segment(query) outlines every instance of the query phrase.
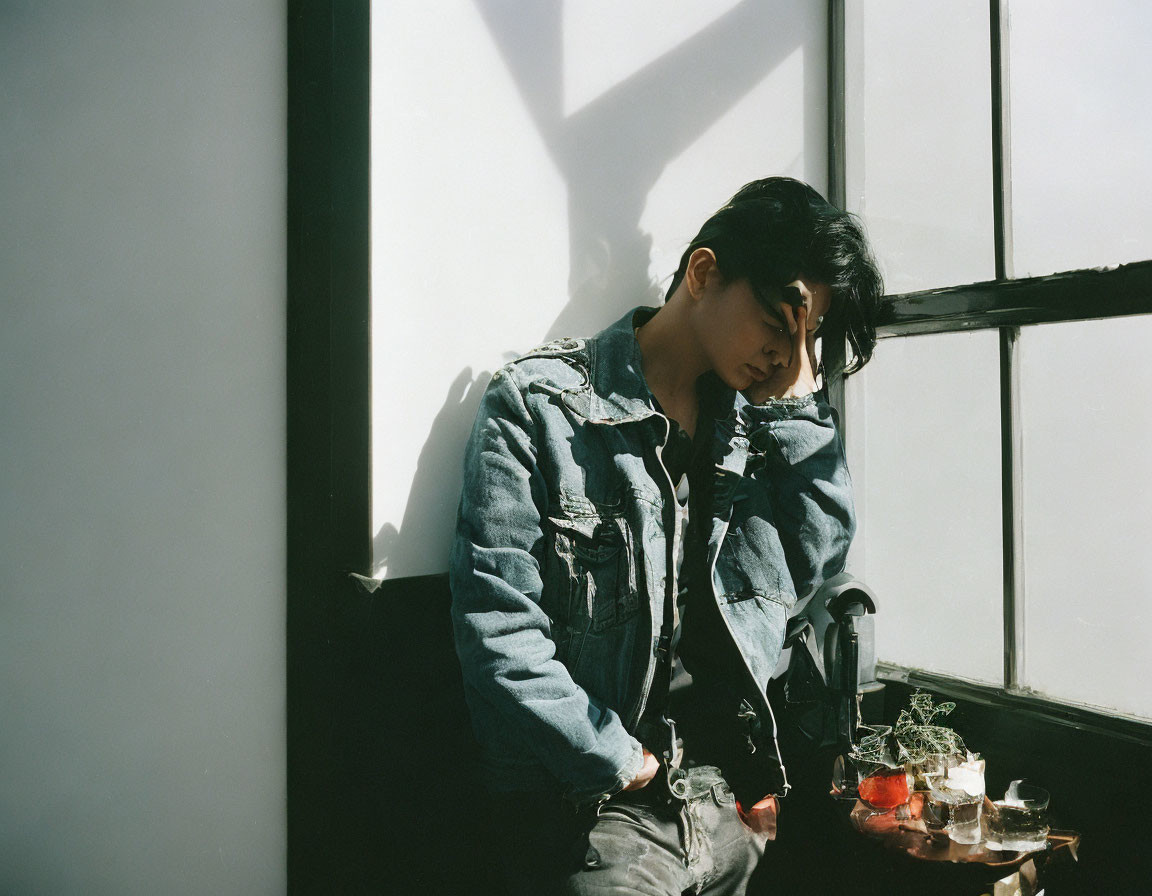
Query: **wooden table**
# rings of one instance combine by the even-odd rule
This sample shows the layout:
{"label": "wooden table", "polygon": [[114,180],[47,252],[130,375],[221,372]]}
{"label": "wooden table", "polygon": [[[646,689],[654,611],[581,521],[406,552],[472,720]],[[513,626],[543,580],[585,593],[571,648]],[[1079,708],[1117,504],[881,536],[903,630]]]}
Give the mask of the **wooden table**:
{"label": "wooden table", "polygon": [[[856,830],[887,848],[924,862],[959,863],[971,866],[981,866],[988,871],[982,878],[989,882],[999,881],[1020,871],[1022,879],[1021,891],[1026,894],[1037,890],[1039,870],[1055,856],[1066,854],[1075,859],[1080,840],[1078,832],[1054,829],[1050,831],[1045,848],[1026,852],[990,850],[983,841],[970,845],[954,843],[944,831],[927,824],[922,813],[926,794],[916,791],[905,806],[885,812],[876,810],[857,800],[850,813],[850,821]],[[987,811],[982,816],[982,826],[986,825]]]}

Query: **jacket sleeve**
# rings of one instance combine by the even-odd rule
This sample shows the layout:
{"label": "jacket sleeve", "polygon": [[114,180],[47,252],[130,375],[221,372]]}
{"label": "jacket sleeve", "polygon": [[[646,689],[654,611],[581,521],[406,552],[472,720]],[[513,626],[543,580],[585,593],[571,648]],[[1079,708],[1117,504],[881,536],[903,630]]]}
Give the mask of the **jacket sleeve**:
{"label": "jacket sleeve", "polygon": [[450,569],[454,636],[465,681],[506,724],[518,732],[548,770],[567,786],[567,797],[577,803],[593,801],[624,787],[643,767],[642,747],[625,729],[617,713],[596,700],[574,682],[566,667],[556,659],[549,618],[540,606],[542,588],[541,561],[545,541],[540,519],[548,501],[543,478],[537,462],[536,426],[508,367],[497,373],[485,392],[466,451],[463,487]]}
{"label": "jacket sleeve", "polygon": [[763,404],[745,406],[743,413],[752,451],[762,457],[762,468],[753,474],[767,490],[768,500],[798,599],[803,597],[842,570],[856,526],[850,476],[832,408],[815,394],[793,399],[775,399]]}

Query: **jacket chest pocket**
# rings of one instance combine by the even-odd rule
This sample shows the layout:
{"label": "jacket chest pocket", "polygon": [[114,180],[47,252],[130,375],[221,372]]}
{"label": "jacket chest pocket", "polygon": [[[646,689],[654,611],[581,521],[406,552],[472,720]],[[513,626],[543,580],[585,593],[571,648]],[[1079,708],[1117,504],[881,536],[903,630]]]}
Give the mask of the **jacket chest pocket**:
{"label": "jacket chest pocket", "polygon": [[636,573],[636,553],[631,530],[623,516],[600,515],[549,516],[549,523],[553,534],[552,553],[557,566],[556,574],[567,582],[560,587],[568,596],[569,625],[576,631],[600,632],[621,624],[636,615],[641,605]]}

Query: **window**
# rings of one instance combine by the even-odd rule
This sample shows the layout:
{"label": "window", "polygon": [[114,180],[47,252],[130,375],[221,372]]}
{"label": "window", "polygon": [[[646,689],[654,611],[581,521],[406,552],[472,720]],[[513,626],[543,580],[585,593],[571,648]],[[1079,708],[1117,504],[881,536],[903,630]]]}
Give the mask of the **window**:
{"label": "window", "polygon": [[886,0],[849,5],[846,38],[848,140],[847,167],[849,206],[867,219],[870,235],[885,271],[887,289],[896,293],[991,278],[995,275],[991,151],[991,96],[987,4],[981,0],[935,4]]}
{"label": "window", "polygon": [[1002,578],[999,377],[999,341],[993,329],[969,333],[943,333],[884,340],[867,368],[847,382],[847,398],[852,415],[847,428],[860,527],[849,566],[874,589],[882,601],[876,624],[876,652],[882,658],[986,682],[998,682],[1002,668],[1003,646],[1000,623]]}
{"label": "window", "polygon": [[[1118,689],[1125,683],[1142,682],[1147,672],[1147,632],[1152,629],[1152,604],[1147,597],[1152,580],[1152,554],[1146,545],[1152,526],[1152,478],[1147,459],[1152,437],[1152,403],[1146,399],[1149,374],[1141,346],[1152,344],[1152,315],[1029,327],[1022,336],[1020,353],[1022,457],[1022,492],[1024,604],[1022,610],[1024,651],[1019,664],[1020,683],[1037,691],[1088,704],[1111,706],[1152,719],[1152,692],[1142,687]],[[1072,369],[1092,369],[1091,377],[1073,373]]]}
{"label": "window", "polygon": [[1152,123],[1147,113],[1152,73],[1147,37],[1152,31],[1152,6],[1130,0],[1106,0],[1096,5],[1040,0],[1013,0],[1009,4],[1009,85],[1011,122],[1012,265],[1016,276],[1034,275],[1152,258],[1152,227],[1147,216],[1147,198],[1152,192],[1152,170],[1147,163]]}
{"label": "window", "polygon": [[1141,45],[1152,15],[1143,5],[1112,1],[1096,7],[1034,0],[953,1],[927,10],[911,0],[844,5],[845,199],[871,232],[891,291],[875,361],[846,385],[847,442],[861,508],[861,529],[849,566],[877,590],[881,603],[875,644],[880,661],[995,686],[1005,691],[1152,721],[1152,700],[1132,686],[1146,665],[1142,633],[1152,620],[1144,595],[1152,590],[1152,563],[1144,544],[1152,528],[1152,474],[1146,461],[1152,417],[1141,397],[1152,389],[1152,372],[1141,356],[1152,327],[1152,223],[1142,209],[1152,178],[1143,162],[1152,128],[1140,113],[1152,95],[1152,62]]}

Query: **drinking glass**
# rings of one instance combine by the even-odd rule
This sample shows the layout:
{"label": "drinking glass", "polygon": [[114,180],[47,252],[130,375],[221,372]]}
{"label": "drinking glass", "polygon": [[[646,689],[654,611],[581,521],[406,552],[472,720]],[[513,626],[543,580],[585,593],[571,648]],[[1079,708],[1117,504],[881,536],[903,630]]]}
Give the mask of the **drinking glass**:
{"label": "drinking glass", "polygon": [[1011,783],[1003,799],[993,802],[988,821],[988,848],[998,850],[1024,852],[1046,848],[1049,829],[1047,814],[1050,795],[1046,789],[1017,780]]}
{"label": "drinking glass", "polygon": [[984,760],[973,757],[949,769],[942,775],[929,776],[929,788],[928,809],[935,822],[942,826],[952,841],[962,844],[976,844],[982,840],[981,819],[985,788],[984,783]]}

